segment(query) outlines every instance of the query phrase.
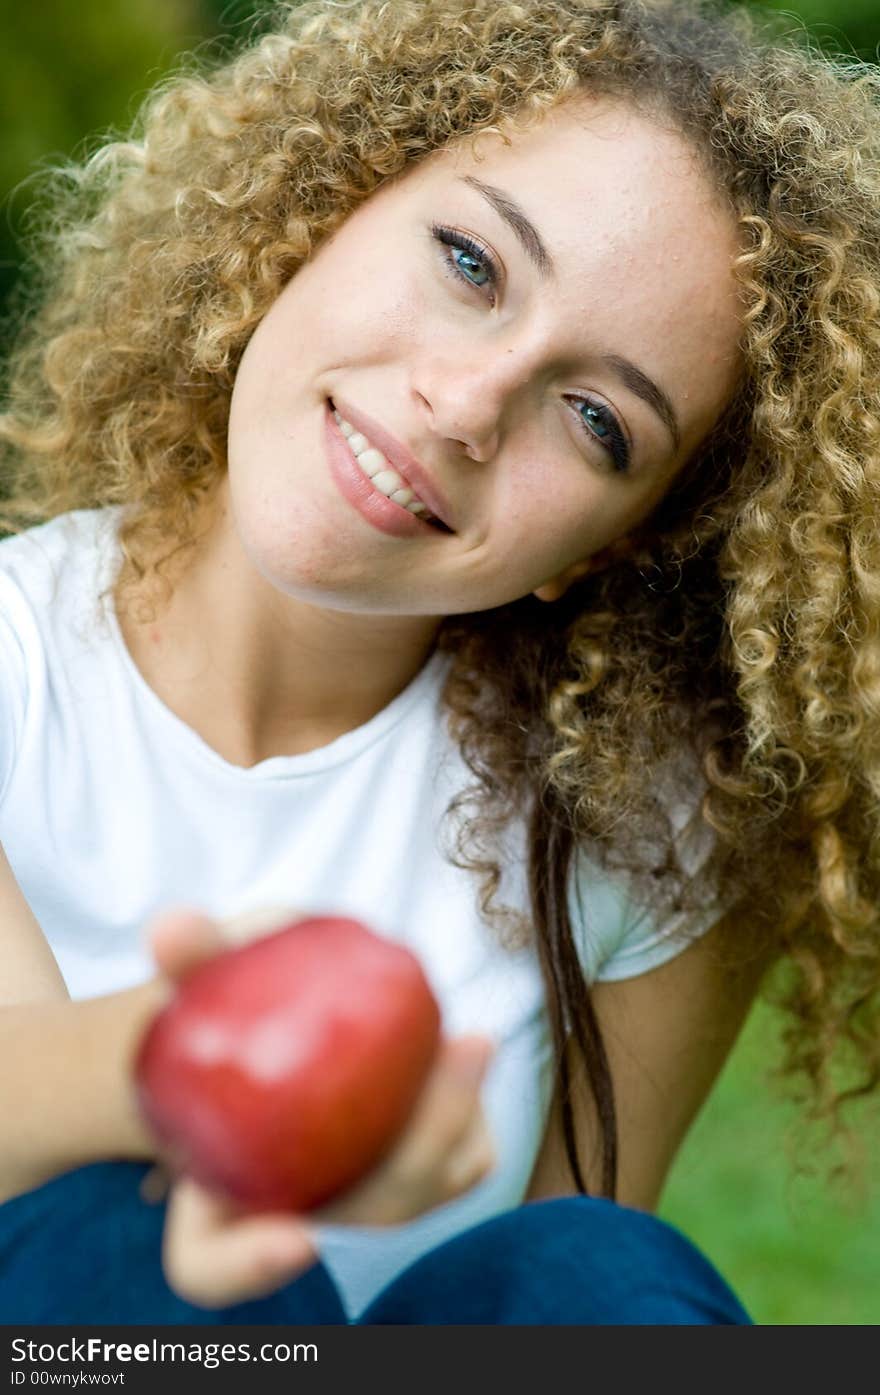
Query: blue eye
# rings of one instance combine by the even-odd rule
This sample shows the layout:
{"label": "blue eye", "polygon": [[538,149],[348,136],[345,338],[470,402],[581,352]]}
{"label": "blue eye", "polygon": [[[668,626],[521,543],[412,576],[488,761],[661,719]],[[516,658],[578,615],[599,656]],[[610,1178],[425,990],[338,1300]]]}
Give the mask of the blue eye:
{"label": "blue eye", "polygon": [[600,408],[592,403],[584,402],[579,412],[583,419],[589,426],[591,430],[601,438],[607,437],[610,433],[609,427]]}
{"label": "blue eye", "polygon": [[489,250],[467,234],[445,226],[435,225],[431,227],[432,236],[445,248],[444,259],[454,274],[467,285],[479,290],[494,289],[500,278],[498,268]]}
{"label": "blue eye", "polygon": [[471,253],[462,249],[453,249],[452,261],[465,277],[476,285],[481,286],[487,283],[490,279],[489,271],[481,261]]}
{"label": "blue eye", "polygon": [[586,431],[598,440],[611,457],[615,470],[620,473],[626,473],[630,465],[630,446],[612,410],[606,405],[590,399],[574,399],[578,404],[577,409],[578,415]]}

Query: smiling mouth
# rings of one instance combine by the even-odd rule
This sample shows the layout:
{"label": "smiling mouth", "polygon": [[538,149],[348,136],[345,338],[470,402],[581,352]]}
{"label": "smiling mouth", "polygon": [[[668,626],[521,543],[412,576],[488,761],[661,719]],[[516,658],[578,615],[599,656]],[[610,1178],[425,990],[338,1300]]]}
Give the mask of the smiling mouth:
{"label": "smiling mouth", "polygon": [[408,483],[400,476],[380,450],[339,413],[331,400],[330,405],[335,420],[359,468],[376,490],[391,501],[439,531],[448,533],[452,531],[444,522],[433,514]]}

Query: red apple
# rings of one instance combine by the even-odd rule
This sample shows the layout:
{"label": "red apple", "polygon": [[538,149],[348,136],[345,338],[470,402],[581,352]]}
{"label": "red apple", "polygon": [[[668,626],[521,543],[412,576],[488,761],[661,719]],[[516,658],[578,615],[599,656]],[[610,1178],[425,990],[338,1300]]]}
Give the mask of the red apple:
{"label": "red apple", "polygon": [[182,1168],[200,1182],[257,1208],[310,1210],[348,1188],[380,1161],[405,1124],[432,1064],[439,1042],[441,1013],[418,961],[410,951],[377,935],[355,920],[328,916],[299,920],[248,944],[223,951],[190,972],[147,1029],[134,1065],[141,1108],[151,1129]]}

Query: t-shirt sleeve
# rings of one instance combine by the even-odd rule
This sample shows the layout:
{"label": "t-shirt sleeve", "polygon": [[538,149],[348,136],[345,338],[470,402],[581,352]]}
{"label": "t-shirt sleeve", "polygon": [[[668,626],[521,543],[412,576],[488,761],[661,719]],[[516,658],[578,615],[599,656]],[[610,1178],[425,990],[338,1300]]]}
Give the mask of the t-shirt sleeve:
{"label": "t-shirt sleeve", "polygon": [[[709,902],[701,912],[671,912],[664,916],[638,901],[622,876],[611,875],[581,848],[575,858],[569,888],[569,909],[575,942],[587,981],[616,981],[637,976],[672,959],[720,919],[724,909],[718,902]],[[692,828],[678,838],[678,848],[684,867],[692,875],[709,854],[712,834],[704,827],[695,834]]]}
{"label": "t-shirt sleeve", "polygon": [[0,804],[4,799],[22,741],[28,701],[28,671],[25,647],[25,632],[33,627],[30,612],[17,586],[5,573],[0,572]]}

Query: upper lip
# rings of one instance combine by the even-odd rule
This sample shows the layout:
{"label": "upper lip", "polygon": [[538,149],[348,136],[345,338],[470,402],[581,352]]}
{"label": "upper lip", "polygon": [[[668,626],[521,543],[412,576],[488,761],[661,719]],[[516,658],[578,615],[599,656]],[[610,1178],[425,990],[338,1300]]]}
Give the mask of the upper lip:
{"label": "upper lip", "polygon": [[340,416],[347,421],[384,455],[401,479],[412,488],[431,513],[451,530],[455,531],[451,509],[443,494],[422,465],[405,446],[365,413],[335,397],[330,400]]}

